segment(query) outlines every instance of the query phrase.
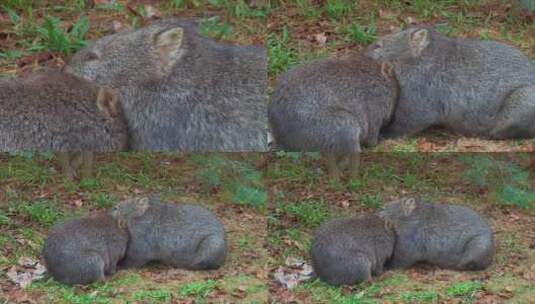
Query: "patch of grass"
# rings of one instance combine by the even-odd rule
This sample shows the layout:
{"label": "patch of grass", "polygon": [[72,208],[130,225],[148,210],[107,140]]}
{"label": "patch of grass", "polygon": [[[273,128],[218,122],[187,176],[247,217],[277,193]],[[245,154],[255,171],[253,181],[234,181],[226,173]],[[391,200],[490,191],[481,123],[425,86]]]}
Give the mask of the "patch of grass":
{"label": "patch of grass", "polygon": [[300,10],[302,16],[306,18],[313,19],[320,17],[322,12],[319,8],[310,3],[310,0],[295,0],[296,5],[297,5]]}
{"label": "patch of grass", "polygon": [[478,291],[482,290],[482,286],[481,282],[477,281],[465,281],[463,282],[455,283],[445,289],[445,293],[449,296],[454,297],[462,297],[464,302],[471,302],[475,299],[475,295]]}
{"label": "patch of grass", "polygon": [[309,228],[314,228],[318,226],[323,222],[329,217],[329,210],[323,200],[318,201],[316,200],[309,200],[307,201],[298,202],[292,203],[285,203],[280,205],[281,209],[285,212],[292,215],[298,219],[302,224]]}
{"label": "patch of grass", "polygon": [[140,301],[147,301],[151,303],[164,303],[168,302],[172,299],[172,295],[171,291],[164,289],[157,289],[153,290],[143,290],[134,292],[133,297],[135,300]]}
{"label": "patch of grass", "polygon": [[29,49],[31,51],[39,51],[48,50],[60,52],[68,55],[86,46],[88,42],[84,39],[89,27],[89,19],[85,16],[81,16],[73,25],[70,31],[68,32],[60,26],[60,19],[53,17],[46,17],[43,24],[36,29],[36,31],[41,40],[40,42]]}
{"label": "patch of grass", "polygon": [[465,163],[469,168],[463,172],[463,178],[468,181],[476,187],[488,189],[491,194],[499,204],[512,205],[526,209],[531,207],[535,201],[535,192],[531,188],[531,180],[530,173],[517,165],[516,163],[509,161],[498,160],[486,155],[477,155],[473,156],[464,156],[460,158],[461,162]]}
{"label": "patch of grass", "polygon": [[280,73],[285,71],[298,62],[297,50],[289,45],[289,33],[287,27],[284,27],[281,34],[279,35],[272,33],[268,35],[267,42],[268,53],[269,63],[268,65],[269,71],[272,75],[277,75]]}
{"label": "patch of grass", "polygon": [[375,24],[371,24],[367,26],[362,26],[356,23],[352,23],[348,28],[344,30],[346,39],[347,41],[357,43],[366,46],[374,42],[377,38],[376,32],[376,28]]}
{"label": "patch of grass", "polygon": [[113,206],[117,203],[117,199],[116,198],[113,194],[99,193],[91,193],[89,196],[90,201],[94,204],[100,208],[109,208]]}
{"label": "patch of grass", "polygon": [[328,16],[334,19],[338,19],[342,17],[347,15],[352,12],[355,2],[351,0],[327,0],[325,5],[326,11]]}
{"label": "patch of grass", "polygon": [[191,296],[202,299],[206,297],[214,290],[217,285],[216,281],[209,279],[210,280],[203,281],[193,282],[185,284],[179,287],[179,291],[178,292],[180,296],[184,297]]}
{"label": "patch of grass", "polygon": [[426,290],[428,291],[409,291],[400,293],[400,294],[399,298],[405,303],[436,303],[438,300],[438,294],[434,291],[430,290]]}
{"label": "patch of grass", "polygon": [[29,217],[33,221],[45,227],[49,227],[58,221],[63,218],[63,212],[56,207],[56,202],[48,200],[38,200],[40,201],[28,202],[19,202],[12,204],[12,208],[20,214]]}
{"label": "patch of grass", "polygon": [[223,197],[236,204],[258,208],[265,208],[267,201],[267,194],[262,179],[262,172],[255,169],[245,162],[226,159],[219,155],[196,155],[191,158],[197,164],[202,165],[202,169],[197,173],[197,177],[203,184],[205,191],[210,191],[221,188]]}
{"label": "patch of grass", "polygon": [[214,16],[203,20],[200,24],[199,28],[202,35],[206,37],[211,37],[217,39],[224,40],[228,40],[232,38],[234,30],[233,26],[226,22],[222,21],[219,16]]}
{"label": "patch of grass", "polygon": [[374,209],[379,209],[381,206],[382,202],[382,198],[381,193],[377,193],[375,194],[364,194],[360,200],[361,202],[369,208]]}

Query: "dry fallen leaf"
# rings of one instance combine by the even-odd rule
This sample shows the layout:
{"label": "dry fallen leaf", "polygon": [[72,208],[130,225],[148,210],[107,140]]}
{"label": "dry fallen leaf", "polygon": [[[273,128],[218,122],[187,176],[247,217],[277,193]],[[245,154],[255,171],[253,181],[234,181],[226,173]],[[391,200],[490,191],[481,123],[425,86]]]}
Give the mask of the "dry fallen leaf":
{"label": "dry fallen leaf", "polygon": [[318,42],[320,45],[324,46],[326,44],[327,40],[327,35],[326,37],[325,33],[319,33],[314,35],[314,40]]}

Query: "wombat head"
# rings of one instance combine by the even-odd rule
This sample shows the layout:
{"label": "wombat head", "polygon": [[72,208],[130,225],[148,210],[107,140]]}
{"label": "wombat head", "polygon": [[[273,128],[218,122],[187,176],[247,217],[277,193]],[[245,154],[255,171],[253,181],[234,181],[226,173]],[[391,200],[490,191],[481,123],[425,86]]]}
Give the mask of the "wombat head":
{"label": "wombat head", "polygon": [[109,210],[108,214],[114,218],[118,221],[120,227],[125,227],[127,221],[136,218],[143,216],[147,210],[150,206],[150,201],[149,197],[141,197],[127,200],[120,202]]}
{"label": "wombat head", "polygon": [[115,87],[119,87],[148,80],[156,80],[168,75],[175,63],[180,59],[184,52],[183,41],[185,33],[184,28],[171,20],[167,22],[163,20],[135,31],[126,31],[103,37],[92,44],[73,55],[65,68],[66,72],[74,74],[96,82],[100,84],[111,85]]}
{"label": "wombat head", "polygon": [[395,218],[399,218],[410,217],[420,204],[421,203],[419,199],[415,197],[404,197],[402,198],[385,204],[382,211],[379,212],[378,215],[383,218],[387,221],[387,225],[391,224],[388,219]]}
{"label": "wombat head", "polygon": [[366,55],[374,59],[384,61],[402,60],[419,57],[424,50],[430,45],[430,29],[426,28],[411,28],[406,30],[381,37],[374,43],[367,48]]}

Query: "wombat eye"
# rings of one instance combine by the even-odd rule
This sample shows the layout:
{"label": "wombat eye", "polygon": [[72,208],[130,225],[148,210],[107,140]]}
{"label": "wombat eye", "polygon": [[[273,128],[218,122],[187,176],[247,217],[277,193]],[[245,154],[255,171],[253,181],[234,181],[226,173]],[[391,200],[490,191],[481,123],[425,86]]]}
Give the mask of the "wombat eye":
{"label": "wombat eye", "polygon": [[86,61],[91,61],[98,60],[99,58],[97,54],[93,52],[88,52],[86,53],[85,53],[83,57],[83,61],[88,62]]}

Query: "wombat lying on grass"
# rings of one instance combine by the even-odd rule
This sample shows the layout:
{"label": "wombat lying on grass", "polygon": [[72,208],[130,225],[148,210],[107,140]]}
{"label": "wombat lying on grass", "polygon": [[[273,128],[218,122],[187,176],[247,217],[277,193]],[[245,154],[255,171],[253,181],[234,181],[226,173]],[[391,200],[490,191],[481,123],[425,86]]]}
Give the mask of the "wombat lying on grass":
{"label": "wombat lying on grass", "polygon": [[409,197],[388,203],[379,215],[392,223],[396,236],[396,241],[392,260],[388,263],[388,267],[399,268],[408,267],[418,262],[425,262],[444,268],[459,270],[483,270],[491,265],[495,251],[493,231],[485,220],[478,214],[470,208],[458,205],[426,203],[417,198]]}
{"label": "wombat lying on grass", "polygon": [[8,79],[0,79],[0,150],[5,151],[36,150],[67,151],[112,151],[127,149],[127,128],[117,93],[110,89],[97,87],[97,85],[78,77],[53,70],[43,72],[38,72],[26,78]]}
{"label": "wombat lying on grass", "polygon": [[104,279],[105,275],[115,274],[118,261],[124,257],[126,251],[128,239],[128,233],[126,229],[120,227],[114,218],[106,214],[101,214],[93,217],[71,219],[66,222],[53,227],[44,243],[43,254],[48,271],[56,280],[66,284],[85,284]]}
{"label": "wombat lying on grass", "polygon": [[120,203],[111,211],[113,215],[120,223],[128,228],[130,238],[126,255],[120,267],[139,267],[151,261],[157,261],[177,267],[195,270],[200,269],[214,269],[220,267],[224,262],[227,250],[224,227],[214,214],[201,206],[186,204],[178,204],[162,202],[159,198],[153,196],[127,200]]}
{"label": "wombat lying on grass", "polygon": [[197,27],[193,22],[172,18],[157,21],[136,31],[119,33],[104,37],[76,54],[69,60],[66,71],[82,76],[103,85],[110,85],[120,90],[122,101],[130,131],[131,147],[136,150],[218,151],[222,152],[263,151],[267,150],[267,113],[266,106],[267,65],[266,50],[261,47],[224,44],[200,36]]}
{"label": "wombat lying on grass", "polygon": [[333,153],[345,153],[354,155],[352,167],[355,172],[358,168],[358,154],[361,150],[361,146],[373,146],[377,144],[380,129],[389,122],[393,114],[398,94],[398,86],[390,66],[378,63],[361,55],[356,54],[346,58],[321,59],[297,66],[279,78],[268,107],[268,115],[276,146],[284,150],[293,151],[316,151],[329,153],[331,174],[335,174],[336,168]]}
{"label": "wombat lying on grass", "polygon": [[332,285],[353,284],[372,280],[372,275],[377,276],[382,274],[384,264],[392,255],[395,240],[394,233],[388,222],[376,215],[370,214],[352,218],[335,219],[320,226],[316,231],[310,252],[315,273],[324,281]]}
{"label": "wombat lying on grass", "polygon": [[394,66],[395,74],[400,86],[400,97],[397,104],[393,122],[381,132],[387,138],[413,135],[431,126],[440,126],[464,135],[488,137],[496,139],[535,137],[535,64],[518,50],[505,44],[492,41],[485,41],[446,37],[429,27],[416,27],[382,37],[368,49],[367,55],[375,59],[390,63]]}

